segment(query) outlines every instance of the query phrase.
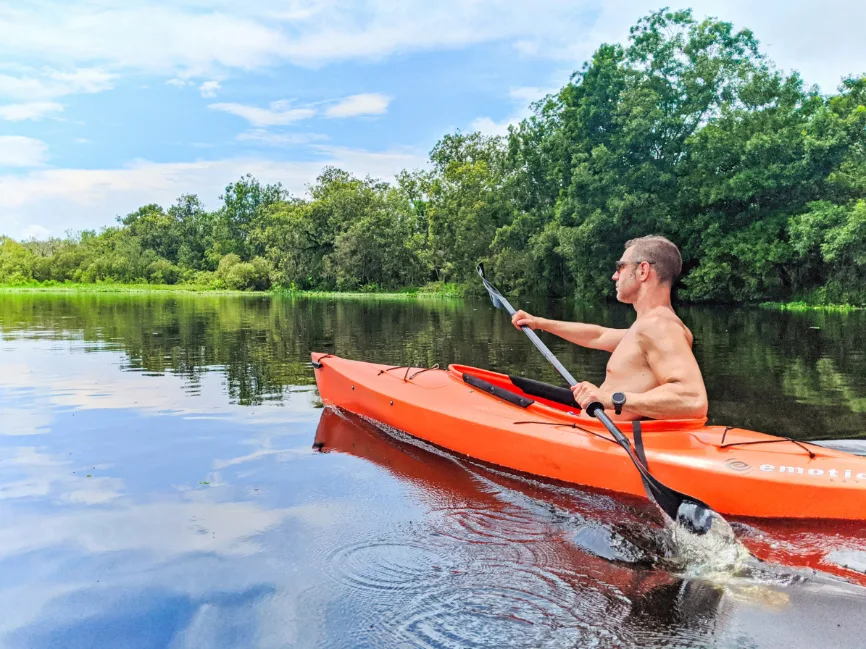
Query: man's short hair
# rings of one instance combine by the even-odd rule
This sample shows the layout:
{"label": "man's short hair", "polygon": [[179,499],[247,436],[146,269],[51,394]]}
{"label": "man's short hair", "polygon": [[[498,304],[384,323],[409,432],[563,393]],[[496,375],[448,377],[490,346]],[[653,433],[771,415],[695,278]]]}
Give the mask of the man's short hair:
{"label": "man's short hair", "polygon": [[653,265],[660,282],[671,285],[680,274],[682,270],[682,259],[681,254],[677,246],[665,237],[657,235],[649,235],[643,237],[632,239],[625,243],[625,250],[635,245],[635,261],[647,261]]}

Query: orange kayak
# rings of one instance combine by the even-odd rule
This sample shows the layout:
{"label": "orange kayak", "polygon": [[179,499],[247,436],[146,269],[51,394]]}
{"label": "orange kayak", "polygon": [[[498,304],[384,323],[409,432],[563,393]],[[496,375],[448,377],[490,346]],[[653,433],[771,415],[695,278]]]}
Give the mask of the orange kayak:
{"label": "orange kayak", "polygon": [[[328,354],[312,353],[317,384],[323,403],[377,421],[444,449],[500,467],[536,476],[646,498],[638,471],[599,421],[585,416],[568,398],[567,389],[462,365],[452,365],[446,370],[409,367],[393,367],[344,359]],[[646,420],[639,423],[648,468],[662,483],[702,500],[721,514],[765,518],[829,519],[866,520],[866,458],[822,447],[734,427],[706,426],[706,419],[686,420]],[[619,426],[631,441],[634,437],[630,423]]]}

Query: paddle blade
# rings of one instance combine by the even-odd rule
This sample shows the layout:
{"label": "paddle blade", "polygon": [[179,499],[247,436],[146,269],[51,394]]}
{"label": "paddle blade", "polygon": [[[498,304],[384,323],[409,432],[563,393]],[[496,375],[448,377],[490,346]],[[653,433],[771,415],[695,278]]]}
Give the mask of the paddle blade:
{"label": "paddle blade", "polygon": [[718,515],[707,505],[699,500],[668,487],[650,473],[649,469],[634,452],[630,443],[609,417],[605,414],[603,404],[594,401],[587,406],[586,413],[600,420],[626,452],[640,474],[649,499],[657,504],[664,513],[674,522],[681,525],[690,532],[697,535],[706,534],[712,526],[713,517]]}
{"label": "paddle blade", "polygon": [[702,503],[690,500],[684,500],[678,508],[675,521],[690,532],[697,535],[704,535],[711,529],[714,516],[714,511]]}
{"label": "paddle blade", "polygon": [[697,535],[703,535],[710,531],[716,513],[709,506],[697,499],[677,491],[660,483],[656,478],[647,472],[641,470],[644,485],[648,494],[672,521],[681,526],[691,533]]}
{"label": "paddle blade", "polygon": [[494,307],[498,309],[505,309],[505,307],[500,300],[498,291],[487,281],[484,272],[483,263],[478,263],[476,267],[477,272],[481,278]]}

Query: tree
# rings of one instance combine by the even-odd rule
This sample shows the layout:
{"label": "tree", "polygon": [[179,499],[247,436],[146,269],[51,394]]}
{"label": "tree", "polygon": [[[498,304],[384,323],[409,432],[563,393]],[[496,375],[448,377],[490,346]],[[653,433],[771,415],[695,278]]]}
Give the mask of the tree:
{"label": "tree", "polygon": [[458,134],[444,136],[431,152],[431,161],[435,168],[426,178],[424,190],[428,197],[425,214],[428,229],[429,260],[438,281],[464,282],[473,277],[476,264],[487,257],[498,229],[509,224],[514,216],[513,206],[505,194],[506,150],[501,138],[484,136],[479,133]]}
{"label": "tree", "polygon": [[262,186],[252,175],[248,174],[239,180],[226,186],[225,192],[220,198],[223,202],[223,206],[219,211],[216,218],[215,248],[220,255],[235,251],[245,260],[264,251],[249,242],[250,234],[256,229],[258,220],[263,210],[289,196],[280,183]]}

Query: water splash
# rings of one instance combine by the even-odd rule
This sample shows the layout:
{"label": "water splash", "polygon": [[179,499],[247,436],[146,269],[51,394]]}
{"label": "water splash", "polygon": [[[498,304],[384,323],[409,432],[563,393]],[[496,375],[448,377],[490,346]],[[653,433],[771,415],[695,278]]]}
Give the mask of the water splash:
{"label": "water splash", "polygon": [[712,579],[726,576],[742,574],[755,559],[743,544],[738,541],[730,524],[720,515],[712,513],[708,532],[699,535],[691,532],[684,526],[674,523],[668,525],[672,561],[679,566],[681,574],[686,577]]}

